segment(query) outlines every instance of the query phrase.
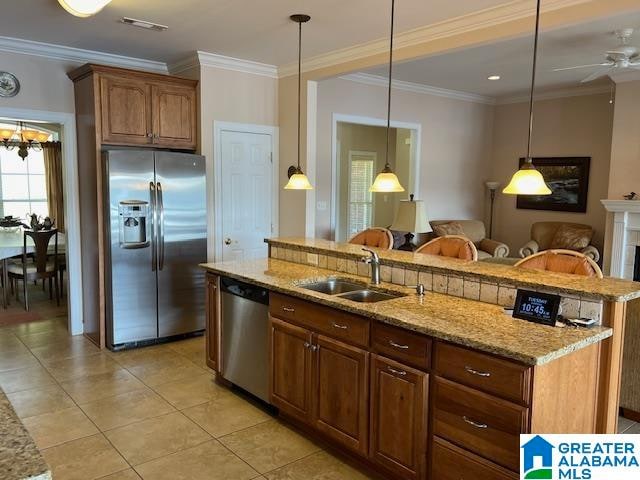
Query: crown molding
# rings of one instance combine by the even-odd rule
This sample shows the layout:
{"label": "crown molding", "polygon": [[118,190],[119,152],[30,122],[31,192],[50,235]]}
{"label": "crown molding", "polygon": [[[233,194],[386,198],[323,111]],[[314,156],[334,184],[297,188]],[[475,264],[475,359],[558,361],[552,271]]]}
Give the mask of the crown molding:
{"label": "crown molding", "polygon": [[[495,99],[491,97],[453,90],[430,86],[416,83],[397,80],[392,80],[392,87],[398,90],[421,94],[448,98],[465,101],[490,105],[495,104]],[[388,86],[388,78],[364,73],[356,73],[338,77],[342,79],[359,83],[387,88]]]}
{"label": "crown molding", "polygon": [[169,71],[173,73],[178,73],[197,66],[204,67],[210,67],[245,73],[273,78],[278,78],[278,72],[276,66],[258,62],[247,60],[201,51],[198,51],[194,54],[181,61],[169,65]]}
{"label": "crown molding", "polygon": [[[489,27],[524,18],[531,17],[534,13],[531,0],[514,0],[510,2],[407,31],[397,34],[394,39],[394,49],[401,49],[479,29]],[[311,57],[304,61],[302,67],[303,73],[363,58],[388,52],[389,46],[389,38],[384,38]],[[593,0],[546,0],[542,8],[542,12],[548,12],[592,1]],[[278,70],[279,77],[286,77],[297,73],[297,62],[282,66]]]}
{"label": "crown molding", "polygon": [[4,37],[0,36],[0,51],[3,52],[35,56],[51,59],[67,61],[77,63],[96,63],[106,65],[137,69],[166,74],[168,71],[165,63],[137,58],[59,45],[33,41],[9,37]]}
{"label": "crown molding", "polygon": [[[534,101],[548,100],[571,97],[586,96],[606,93],[610,93],[612,87],[599,85],[601,86],[585,87],[567,88],[552,90],[536,93],[534,95]],[[495,105],[503,105],[529,102],[529,95],[526,94],[507,97],[498,97],[495,101]]]}

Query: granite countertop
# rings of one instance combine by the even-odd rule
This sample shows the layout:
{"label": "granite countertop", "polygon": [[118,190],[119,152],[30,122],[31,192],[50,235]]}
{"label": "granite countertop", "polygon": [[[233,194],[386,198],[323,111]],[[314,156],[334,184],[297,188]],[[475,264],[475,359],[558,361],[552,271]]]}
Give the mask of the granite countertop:
{"label": "granite countertop", "polygon": [[[394,250],[377,250],[383,265],[395,265],[412,268],[426,267],[434,271],[442,271],[449,274],[471,276],[499,283],[500,282],[526,288],[545,288],[551,291],[573,295],[593,297],[607,301],[622,302],[640,298],[640,283],[609,277],[602,279],[583,277],[574,275],[528,269],[479,261],[475,262],[424,254]],[[335,242],[327,240],[297,237],[264,239],[270,245],[296,249],[304,251],[358,259],[362,257],[362,246]]]}
{"label": "granite countertop", "polygon": [[336,308],[437,338],[516,360],[529,365],[540,365],[607,338],[613,334],[611,328],[599,327],[585,329],[550,327],[515,319],[504,313],[503,307],[436,293],[428,292],[422,297],[416,295],[413,289],[385,283],[375,287],[405,294],[407,296],[375,303],[358,303],[303,288],[304,283],[335,277],[367,282],[366,278],[274,259],[262,259],[249,261],[201,264],[203,268],[214,273],[227,276],[272,290]]}
{"label": "granite countertop", "polygon": [[18,417],[3,391],[0,388],[0,480],[49,480],[53,477],[49,468],[28,432]]}

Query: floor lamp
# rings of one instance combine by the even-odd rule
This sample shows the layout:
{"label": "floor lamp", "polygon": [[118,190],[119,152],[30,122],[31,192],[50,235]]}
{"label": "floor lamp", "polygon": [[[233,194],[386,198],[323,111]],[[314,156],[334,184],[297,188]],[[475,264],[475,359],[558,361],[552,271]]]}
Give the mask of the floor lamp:
{"label": "floor lamp", "polygon": [[484,183],[486,187],[490,193],[490,212],[489,233],[488,238],[493,238],[492,234],[493,226],[494,207],[496,192],[501,183],[493,181],[488,181]]}

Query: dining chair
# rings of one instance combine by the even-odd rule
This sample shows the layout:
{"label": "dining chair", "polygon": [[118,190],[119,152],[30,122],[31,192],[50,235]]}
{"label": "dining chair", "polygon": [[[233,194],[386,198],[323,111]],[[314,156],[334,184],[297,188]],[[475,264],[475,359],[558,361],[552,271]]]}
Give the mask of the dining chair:
{"label": "dining chair", "polygon": [[[44,280],[48,278],[49,282],[50,298],[53,299],[53,292],[52,283],[55,287],[55,292],[57,305],[60,306],[60,300],[58,270],[58,229],[35,231],[25,229],[23,233],[23,249],[21,261],[11,263],[8,267],[8,275],[12,283],[22,280],[25,310],[29,311],[27,283],[30,281]],[[35,250],[32,260],[27,253],[27,245],[28,237],[32,239],[35,246]],[[48,254],[49,244],[52,238],[54,239],[54,247],[51,261]],[[16,287],[16,299],[19,299],[18,290]]]}
{"label": "dining chair", "polygon": [[550,249],[529,256],[517,262],[514,266],[523,268],[579,275],[590,277],[603,278],[602,271],[595,261],[589,256],[577,251],[561,249]]}
{"label": "dining chair", "polygon": [[377,227],[372,227],[356,234],[348,240],[348,243],[353,244],[390,250],[393,248],[393,235],[389,229]]}
{"label": "dining chair", "polygon": [[414,253],[428,254],[471,261],[478,261],[478,253],[477,249],[472,241],[466,237],[454,235],[446,235],[434,239],[419,247]]}

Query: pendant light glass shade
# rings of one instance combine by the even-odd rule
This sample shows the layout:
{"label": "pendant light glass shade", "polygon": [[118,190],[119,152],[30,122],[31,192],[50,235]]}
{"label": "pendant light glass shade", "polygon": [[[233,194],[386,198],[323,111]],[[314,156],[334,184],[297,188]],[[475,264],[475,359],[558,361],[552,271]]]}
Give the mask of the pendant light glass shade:
{"label": "pendant light glass shade", "polygon": [[73,15],[78,17],[85,18],[94,15],[104,8],[112,0],[58,0],[59,4],[68,12]]}
{"label": "pendant light glass shade", "polygon": [[379,193],[387,192],[391,193],[398,192],[404,192],[405,190],[400,183],[397,176],[389,167],[385,167],[376,177],[372,185],[369,190],[370,192]]}
{"label": "pendant light glass shade", "polygon": [[503,190],[503,194],[530,195],[550,195],[552,192],[547,185],[541,173],[530,163],[525,163],[522,168],[515,173],[508,184]]}
{"label": "pendant light glass shade", "polygon": [[295,173],[290,177],[288,182],[283,189],[292,190],[312,190],[313,188],[306,175],[302,171],[301,169],[297,169]]}

